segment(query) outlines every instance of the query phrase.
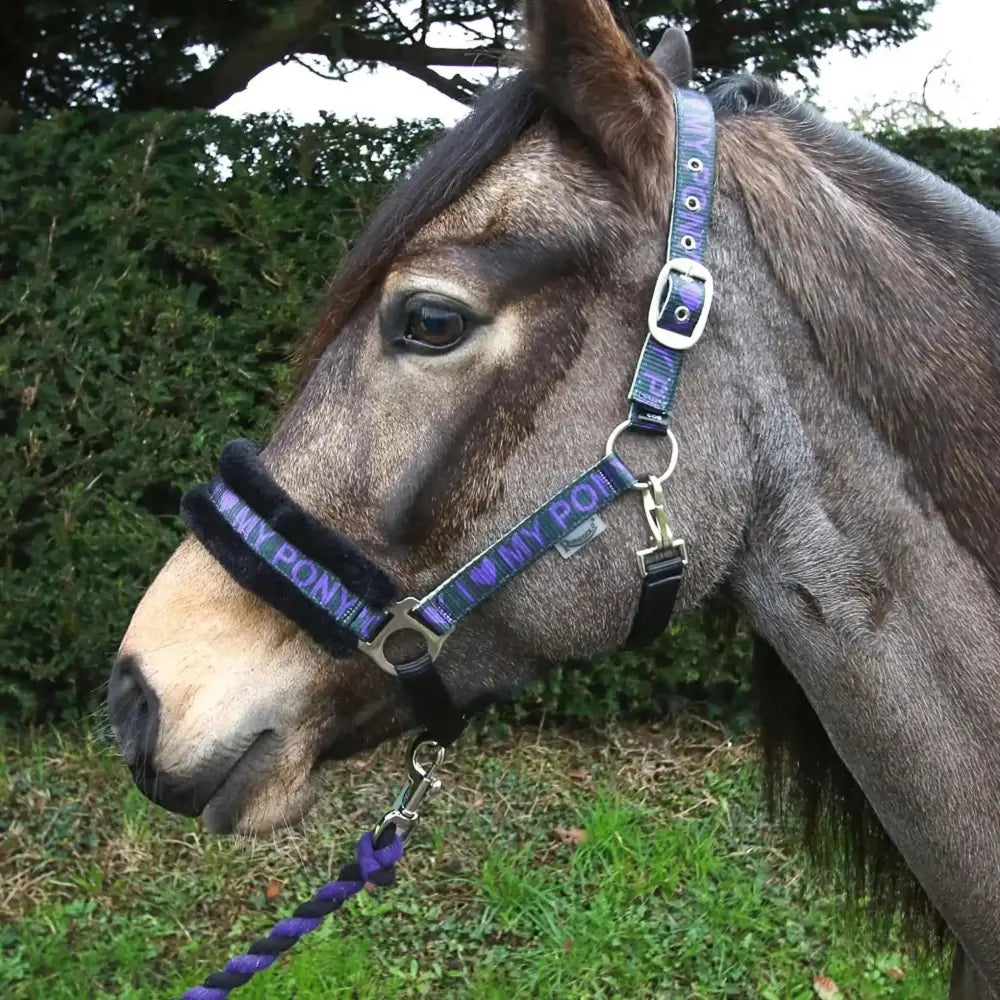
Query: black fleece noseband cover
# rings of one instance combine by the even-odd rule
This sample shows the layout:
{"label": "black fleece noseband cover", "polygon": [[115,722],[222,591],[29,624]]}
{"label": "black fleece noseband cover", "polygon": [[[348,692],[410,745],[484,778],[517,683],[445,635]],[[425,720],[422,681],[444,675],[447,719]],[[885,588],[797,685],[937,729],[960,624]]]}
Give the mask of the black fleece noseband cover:
{"label": "black fleece noseband cover", "polygon": [[386,607],[398,598],[397,585],[346,537],[329,528],[295,502],[270,476],[260,458],[260,449],[253,441],[237,439],[224,446],[219,462],[219,471],[222,479],[274,529],[286,539],[339,577],[347,587],[364,601],[378,607]]}
{"label": "black fleece noseband cover", "polygon": [[[226,445],[219,463],[220,479],[275,531],[342,581],[344,585],[369,606],[384,609],[398,598],[397,584],[348,539],[330,529],[298,505],[269,475],[259,457],[259,448],[252,442],[241,438]],[[303,629],[333,657],[348,657],[357,651],[358,635],[326,613],[280,572],[260,557],[211,502],[211,484],[203,484],[185,493],[181,501],[182,518],[208,551],[241,586],[252,592]],[[451,743],[465,727],[465,720],[454,704],[431,658],[426,654],[397,667],[397,676],[420,721],[440,743]]]}
{"label": "black fleece noseband cover", "polygon": [[181,501],[181,514],[190,529],[210,553],[239,585],[255,594],[303,629],[333,657],[350,656],[357,648],[357,637],[345,626],[335,621],[294,586],[290,580],[257,556],[236,531],[220,514],[211,501],[209,485],[200,485],[185,493]]}
{"label": "black fleece noseband cover", "polygon": [[[337,575],[355,594],[376,607],[385,607],[397,598],[397,588],[393,581],[349,540],[330,529],[296,503],[269,475],[259,456],[257,444],[241,438],[225,445],[218,465],[222,480],[251,506],[260,517],[286,539]],[[253,592],[309,633],[331,655],[342,657],[355,652],[358,638],[302,594],[287,578],[258,557],[210,501],[210,485],[201,485],[187,492],[181,499],[181,514],[188,526],[212,555],[241,586]]]}

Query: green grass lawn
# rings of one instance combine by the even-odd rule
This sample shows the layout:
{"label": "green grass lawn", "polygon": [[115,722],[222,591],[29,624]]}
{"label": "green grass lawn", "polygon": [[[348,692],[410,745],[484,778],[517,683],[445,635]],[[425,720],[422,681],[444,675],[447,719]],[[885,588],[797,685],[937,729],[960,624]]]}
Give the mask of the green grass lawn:
{"label": "green grass lawn", "polygon": [[[801,862],[766,824],[761,810],[757,770],[748,741],[731,742],[704,724],[614,729],[589,735],[541,729],[460,744],[445,767],[445,789],[411,842],[396,888],[353,900],[287,957],[233,997],[310,999],[419,997],[726,998],[777,1000],[842,997],[944,1000],[946,978],[940,963],[907,959],[893,940],[867,934],[843,899],[804,874]],[[7,733],[0,745],[0,998],[173,998],[214,970],[337,871],[364,825],[390,805],[404,758],[400,744],[331,768],[323,798],[303,829],[252,841],[216,838],[150,805],[131,785],[120,762],[93,736]]]}

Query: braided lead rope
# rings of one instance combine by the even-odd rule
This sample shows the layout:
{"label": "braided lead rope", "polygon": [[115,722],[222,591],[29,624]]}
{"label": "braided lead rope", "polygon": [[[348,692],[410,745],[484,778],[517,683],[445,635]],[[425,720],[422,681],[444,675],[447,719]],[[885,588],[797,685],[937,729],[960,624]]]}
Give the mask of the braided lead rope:
{"label": "braided lead rope", "polygon": [[271,966],[281,954],[288,950],[302,937],[318,928],[324,917],[340,908],[345,901],[357,894],[369,883],[384,887],[394,885],[395,867],[403,855],[403,842],[393,825],[385,826],[377,839],[386,842],[379,848],[371,831],[366,832],[357,844],[357,860],[341,868],[338,879],[325,885],[317,891],[311,900],[297,907],[292,916],[279,921],[267,936],[253,943],[246,954],[236,956],[228,961],[223,971],[212,974],[200,985],[187,990],[181,1000],[225,1000],[231,991],[245,984],[257,973]]}

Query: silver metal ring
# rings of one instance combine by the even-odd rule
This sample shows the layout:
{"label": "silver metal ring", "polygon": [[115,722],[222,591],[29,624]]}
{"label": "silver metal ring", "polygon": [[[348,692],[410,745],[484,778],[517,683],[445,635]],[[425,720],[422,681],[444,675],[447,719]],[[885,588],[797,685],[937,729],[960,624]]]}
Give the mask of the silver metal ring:
{"label": "silver metal ring", "polygon": [[690,317],[690,311],[685,305],[679,305],[674,311],[674,316],[677,321],[682,323],[687,321]]}
{"label": "silver metal ring", "polygon": [[[666,435],[671,445],[671,455],[666,471],[656,478],[662,483],[671,477],[676,468],[679,455],[679,447],[677,439],[672,430],[667,428]],[[618,438],[626,430],[632,428],[630,421],[626,420],[616,427],[611,433],[607,441],[605,457],[618,456],[614,449]],[[649,482],[643,480],[633,484],[632,489],[641,491],[650,489]]]}
{"label": "silver metal ring", "polygon": [[703,171],[703,164],[701,160],[693,157],[694,158],[689,159],[687,165],[691,171],[697,173]]}
{"label": "silver metal ring", "polygon": [[685,207],[694,212],[700,210],[701,204],[700,200],[695,195],[690,195],[684,200]]}
{"label": "silver metal ring", "polygon": [[692,235],[686,235],[681,239],[681,244],[683,248],[690,251],[696,248],[696,241]]}

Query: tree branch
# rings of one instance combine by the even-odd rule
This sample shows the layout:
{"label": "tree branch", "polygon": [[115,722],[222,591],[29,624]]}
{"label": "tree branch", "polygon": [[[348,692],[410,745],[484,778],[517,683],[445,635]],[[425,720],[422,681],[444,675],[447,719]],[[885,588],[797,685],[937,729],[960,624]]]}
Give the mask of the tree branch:
{"label": "tree branch", "polygon": [[289,20],[280,24],[273,21],[262,27],[251,30],[235,42],[210,66],[194,74],[180,84],[169,87],[141,86],[121,97],[121,107],[126,110],[140,110],[153,107],[184,109],[195,108],[212,109],[246,86],[255,75],[297,50],[299,43],[321,31],[337,30],[337,6],[349,13],[353,5],[342,0],[334,4],[327,0],[294,0]]}
{"label": "tree branch", "polygon": [[[364,63],[386,62],[402,69],[437,66],[467,67],[472,68],[495,67],[510,54],[511,50],[498,44],[455,48],[442,48],[415,42],[402,44],[371,37],[349,28],[345,28],[342,35],[342,56]],[[323,52],[324,55],[330,56],[330,52]]]}
{"label": "tree branch", "polygon": [[[403,59],[381,59],[383,64],[397,69],[422,81],[446,96],[463,104],[469,104],[474,100],[480,89],[478,85],[456,74],[450,79],[426,66]],[[329,73],[323,73],[307,63],[296,54],[288,59],[301,65],[308,70],[323,79],[334,81],[343,81],[347,75],[361,67],[362,63],[353,69],[346,69]],[[330,58],[327,53],[319,52],[305,53]]]}
{"label": "tree branch", "polygon": [[365,35],[353,29],[345,28],[341,34],[339,51],[333,52],[323,39],[316,39],[309,49],[310,54],[323,56],[333,63],[345,58],[366,65],[383,64],[397,69],[422,81],[446,96],[463,104],[470,104],[481,89],[478,85],[456,74],[449,78],[433,70],[430,66],[450,66],[474,68],[497,68],[510,51],[505,48],[493,45],[458,48],[441,48],[415,42],[397,43]]}
{"label": "tree branch", "polygon": [[[435,47],[418,42],[396,42],[366,35],[353,28],[343,26],[329,0],[296,0],[288,23],[273,23],[249,31],[230,46],[214,63],[177,85],[165,87],[146,86],[122,95],[121,107],[129,111],[153,107],[185,109],[190,108],[213,109],[247,85],[254,76],[275,63],[307,54],[324,56],[335,66],[345,60],[371,66],[381,63],[392,66],[421,80],[451,98],[468,104],[480,88],[456,76],[450,79],[433,70],[429,66],[496,67],[509,51],[500,44],[450,48]],[[338,4],[348,14],[354,5],[347,0],[339,0]]]}
{"label": "tree branch", "polygon": [[450,79],[425,66],[411,65],[399,65],[395,67],[421,81],[447,96],[463,104],[468,105],[472,103],[480,88],[469,81],[464,80],[456,74]]}
{"label": "tree branch", "polygon": [[292,54],[285,58],[284,62],[293,62],[301,66],[314,75],[324,80],[338,82],[344,82],[350,70],[333,70],[329,73],[325,73],[313,66],[312,66],[297,54]]}

